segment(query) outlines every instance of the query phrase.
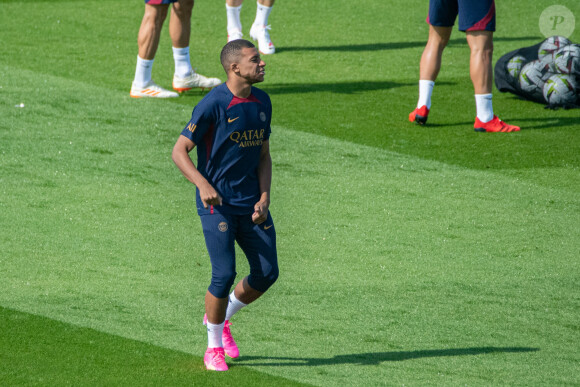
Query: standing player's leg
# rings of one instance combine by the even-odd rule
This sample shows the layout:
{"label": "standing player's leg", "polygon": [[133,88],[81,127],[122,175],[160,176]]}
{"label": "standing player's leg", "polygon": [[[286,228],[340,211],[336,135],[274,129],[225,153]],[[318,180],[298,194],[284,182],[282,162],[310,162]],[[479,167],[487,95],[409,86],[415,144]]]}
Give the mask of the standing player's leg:
{"label": "standing player's leg", "polygon": [[520,131],[519,127],[507,124],[494,115],[492,100],[492,94],[493,72],[492,65],[493,43],[493,32],[489,31],[466,31],[467,40],[471,50],[470,63],[470,76],[474,87],[476,106],[476,117],[474,125],[475,131],[482,132],[507,132]]}
{"label": "standing player's leg", "polygon": [[178,97],[177,93],[162,88],[154,83],[152,79],[152,70],[154,59],[159,43],[162,27],[168,13],[169,2],[153,1],[146,0],[144,15],[141,24],[138,35],[138,55],[135,75],[131,89],[130,96],[136,98],[146,97],[165,98]]}
{"label": "standing player's leg", "polygon": [[159,43],[161,31],[168,12],[169,4],[153,4],[145,3],[145,10],[139,32],[138,39],[139,57],[146,60],[153,60],[155,56]]}
{"label": "standing player's leg", "polygon": [[242,6],[243,0],[226,0],[227,31],[227,42],[243,38],[241,19],[240,17]]}
{"label": "standing player's leg", "polygon": [[194,5],[194,0],[180,0],[174,3],[171,10],[171,14],[169,26],[169,31],[172,42],[172,46],[175,63],[175,75],[184,78],[191,75],[192,69],[189,52],[191,29],[191,18]]}
{"label": "standing player's leg", "polygon": [[250,31],[250,36],[253,40],[258,41],[258,47],[261,54],[271,54],[275,53],[275,47],[271,40],[269,33],[270,27],[268,24],[268,19],[271,11],[274,4],[275,0],[257,0],[257,7],[256,16]]}
{"label": "standing player's leg", "polygon": [[441,62],[442,54],[449,40],[458,12],[458,0],[430,0],[427,21],[429,25],[429,30],[428,41],[421,56],[420,67],[419,96],[416,108],[409,115],[409,121],[421,124],[425,124],[431,107],[431,97],[435,82],[441,67]]}
{"label": "standing player's leg", "polygon": [[195,87],[212,89],[211,88],[222,83],[218,78],[208,78],[195,72],[192,67],[190,59],[190,52],[191,18],[194,5],[194,0],[180,0],[173,3],[169,26],[169,31],[172,42],[172,46],[175,65],[175,71],[173,81],[173,88],[179,92],[187,91]]}
{"label": "standing player's leg", "polygon": [[507,132],[520,131],[519,127],[506,124],[494,115],[492,101],[493,71],[492,67],[493,45],[493,34],[495,30],[495,0],[459,0],[459,30],[466,32],[466,38],[471,51],[470,60],[470,75],[474,89],[477,112],[474,127],[475,131],[484,132]]}
{"label": "standing player's leg", "polygon": [[217,214],[205,215],[200,216],[207,249],[211,260],[212,272],[211,282],[205,297],[205,303],[206,313],[204,317],[204,323],[207,327],[208,337],[208,347],[204,358],[204,362],[208,370],[224,371],[228,369],[225,358],[223,339],[226,311],[228,303],[228,294],[235,279],[236,274],[235,267],[235,237],[238,227],[234,217]]}
{"label": "standing player's leg", "polygon": [[493,111],[491,99],[492,97],[492,66],[493,44],[493,32],[489,31],[466,31],[466,38],[471,51],[470,58],[470,76],[474,88],[477,112],[477,118],[482,122],[487,122],[493,119]]}
{"label": "standing player's leg", "polygon": [[412,122],[414,121],[420,124],[425,124],[431,107],[431,97],[436,79],[440,71],[443,52],[449,40],[452,31],[452,27],[443,27],[430,25],[429,30],[429,37],[421,58],[420,65],[419,96],[416,108],[409,116],[409,120]]}
{"label": "standing player's leg", "polygon": [[444,27],[429,25],[429,38],[421,57],[420,66],[420,80],[435,81],[441,69],[442,56],[443,52],[449,41],[452,31],[452,27]]}

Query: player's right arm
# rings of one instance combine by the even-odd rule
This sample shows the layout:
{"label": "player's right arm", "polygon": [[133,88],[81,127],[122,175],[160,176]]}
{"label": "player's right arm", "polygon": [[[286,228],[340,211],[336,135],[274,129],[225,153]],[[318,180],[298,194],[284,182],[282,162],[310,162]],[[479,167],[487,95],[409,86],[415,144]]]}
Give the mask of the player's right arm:
{"label": "player's right arm", "polygon": [[188,153],[195,148],[195,143],[183,135],[180,135],[172,151],[172,159],[183,175],[198,188],[202,202],[206,209],[210,205],[222,205],[222,198],[208,181],[202,175],[197,169],[190,157]]}

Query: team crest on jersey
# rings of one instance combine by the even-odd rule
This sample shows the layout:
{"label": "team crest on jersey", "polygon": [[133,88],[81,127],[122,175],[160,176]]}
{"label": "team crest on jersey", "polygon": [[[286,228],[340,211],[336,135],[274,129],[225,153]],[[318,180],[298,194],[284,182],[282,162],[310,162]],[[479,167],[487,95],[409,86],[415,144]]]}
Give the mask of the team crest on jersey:
{"label": "team crest on jersey", "polygon": [[226,232],[228,229],[228,224],[225,222],[220,222],[218,226],[219,231],[224,232]]}
{"label": "team crest on jersey", "polygon": [[266,114],[264,112],[260,112],[260,118],[262,122],[265,122],[266,120]]}

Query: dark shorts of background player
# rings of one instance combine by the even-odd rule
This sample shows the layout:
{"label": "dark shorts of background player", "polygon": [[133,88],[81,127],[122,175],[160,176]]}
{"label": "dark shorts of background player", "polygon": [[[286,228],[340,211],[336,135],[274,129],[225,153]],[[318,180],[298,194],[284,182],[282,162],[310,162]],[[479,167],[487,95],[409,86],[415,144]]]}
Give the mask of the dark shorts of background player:
{"label": "dark shorts of background player", "polygon": [[217,298],[224,298],[228,296],[236,276],[235,247],[236,241],[246,256],[250,267],[250,273],[248,277],[248,283],[254,289],[264,293],[276,280],[279,272],[277,260],[276,239],[276,234],[272,218],[269,213],[266,221],[258,225],[252,222],[251,215],[235,215],[214,213],[200,216],[207,249],[210,257],[212,269],[212,279],[208,291]]}
{"label": "dark shorts of background player", "polygon": [[145,4],[156,5],[166,4],[170,4],[176,2],[178,2],[178,0],[145,0]]}
{"label": "dark shorts of background player", "polygon": [[453,27],[457,15],[459,15],[459,31],[495,31],[495,4],[494,0],[430,0],[429,5],[429,13],[426,21],[432,26],[445,27]]}

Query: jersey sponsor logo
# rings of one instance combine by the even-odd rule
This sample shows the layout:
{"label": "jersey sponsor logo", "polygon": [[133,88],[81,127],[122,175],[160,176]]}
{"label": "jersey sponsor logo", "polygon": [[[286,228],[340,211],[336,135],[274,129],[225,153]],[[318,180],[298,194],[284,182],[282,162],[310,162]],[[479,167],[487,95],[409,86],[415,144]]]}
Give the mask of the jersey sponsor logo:
{"label": "jersey sponsor logo", "polygon": [[220,222],[218,226],[219,231],[222,232],[226,232],[228,229],[228,224],[225,222]]}
{"label": "jersey sponsor logo", "polygon": [[235,121],[239,118],[239,117],[240,116],[236,117],[232,119],[233,118],[228,118],[228,123],[231,123]]}
{"label": "jersey sponsor logo", "polygon": [[250,129],[239,132],[237,131],[230,133],[230,140],[231,140],[238,144],[240,148],[246,147],[261,146],[263,142],[264,137],[265,129],[253,130],[255,129]]}
{"label": "jersey sponsor logo", "polygon": [[267,230],[271,228],[272,226],[273,228],[273,223],[272,225],[264,226],[264,230]]}
{"label": "jersey sponsor logo", "polygon": [[187,129],[192,133],[194,132],[197,126],[198,125],[190,123],[187,125]]}

